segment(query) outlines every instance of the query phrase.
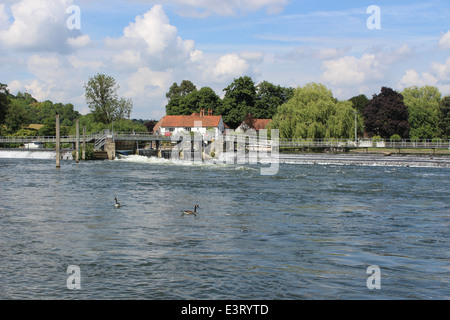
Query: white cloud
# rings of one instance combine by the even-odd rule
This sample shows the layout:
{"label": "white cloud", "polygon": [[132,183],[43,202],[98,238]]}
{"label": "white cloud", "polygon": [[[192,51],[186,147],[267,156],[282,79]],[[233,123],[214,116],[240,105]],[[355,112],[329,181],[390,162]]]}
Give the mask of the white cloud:
{"label": "white cloud", "polygon": [[328,60],[323,62],[322,65],[324,71],[321,78],[326,82],[336,86],[341,86],[345,87],[358,86],[372,80],[381,78],[382,74],[380,70],[382,66],[379,62],[374,54],[365,54],[359,59],[353,56],[348,56],[334,60]]}
{"label": "white cloud", "polygon": [[213,75],[217,78],[225,78],[227,79],[233,77],[237,77],[242,75],[249,70],[249,66],[246,60],[243,59],[236,54],[228,54],[221,57],[212,71]]}
{"label": "white cloud", "polygon": [[431,65],[431,71],[440,81],[449,82],[450,82],[450,58],[447,58],[446,62],[444,64],[437,62],[432,62]]}
{"label": "white cloud", "polygon": [[8,48],[31,51],[44,51],[67,52],[69,49],[66,43],[71,33],[66,24],[67,15],[66,8],[72,4],[72,0],[21,0],[11,5],[11,11],[13,19],[13,23],[5,22],[5,7],[0,8],[0,26],[2,26],[0,33],[0,42]]}
{"label": "white cloud", "polygon": [[124,29],[123,34],[119,39],[108,38],[104,41],[108,49],[115,50],[120,50],[123,48],[127,48],[114,56],[113,62],[118,63],[126,63],[130,65],[144,65],[152,69],[160,71],[179,66],[190,61],[193,54],[197,56],[198,52],[194,49],[195,43],[191,40],[184,40],[178,35],[178,31],[176,27],[171,25],[161,5],[155,5],[148,11],[142,15],[136,17],[135,22],[131,23]]}
{"label": "white cloud", "polygon": [[88,35],[80,35],[82,36],[68,38],[66,42],[67,42],[68,45],[73,48],[78,49],[89,46],[92,42],[90,36]]}
{"label": "white cloud", "polygon": [[9,25],[9,18],[5,10],[5,4],[0,4],[0,31],[6,29]]}
{"label": "white cloud", "polygon": [[422,75],[419,75],[419,74],[416,70],[412,69],[408,70],[407,70],[397,85],[399,90],[410,87],[414,86],[418,86],[419,87],[429,85],[429,86],[433,86],[437,85],[438,81],[438,79],[431,74],[427,72],[422,73]]}
{"label": "white cloud", "polygon": [[36,99],[39,101],[42,101],[48,99],[50,95],[51,90],[57,85],[53,84],[50,84],[38,81],[39,80],[33,80],[30,84],[26,85],[25,86],[26,90]]}
{"label": "white cloud", "polygon": [[129,91],[126,91],[125,96],[132,98],[141,97],[147,98],[150,97],[156,97],[161,96],[165,94],[166,90],[171,83],[172,79],[170,72],[153,71],[146,67],[141,68],[126,79],[126,83]]}
{"label": "white cloud", "polygon": [[439,41],[439,47],[443,48],[444,49],[450,49],[450,29],[448,32],[442,35]]}

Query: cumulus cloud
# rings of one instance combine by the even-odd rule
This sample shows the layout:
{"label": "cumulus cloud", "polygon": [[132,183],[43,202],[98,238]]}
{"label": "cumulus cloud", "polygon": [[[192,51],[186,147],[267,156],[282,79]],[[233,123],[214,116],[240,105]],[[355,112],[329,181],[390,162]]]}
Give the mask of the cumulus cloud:
{"label": "cumulus cloud", "polygon": [[438,44],[440,48],[446,49],[450,49],[450,29],[448,32],[442,35],[440,39]]}
{"label": "cumulus cloud", "polygon": [[66,41],[68,45],[72,48],[78,49],[89,46],[92,42],[90,36],[88,35],[81,35],[77,37],[72,37],[67,39]]}
{"label": "cumulus cloud", "polygon": [[37,51],[68,52],[71,48],[67,45],[67,40],[74,35],[74,32],[68,29],[66,23],[68,16],[66,12],[67,7],[71,5],[73,0],[21,0],[12,4],[10,8],[12,15],[12,22],[5,18],[5,6],[0,7],[0,42],[7,48],[29,51]]}
{"label": "cumulus cloud", "polygon": [[438,79],[428,72],[424,72],[421,76],[417,71],[413,69],[408,69],[405,73],[397,85],[399,89],[402,89],[414,86],[418,86],[419,87],[428,85],[430,86],[434,86],[438,83]]}
{"label": "cumulus cloud", "polygon": [[229,78],[241,76],[249,70],[249,66],[246,60],[240,57],[236,54],[228,54],[221,57],[214,68],[212,72],[215,77],[221,79],[219,78],[224,78],[228,79]]}
{"label": "cumulus cloud", "polygon": [[365,54],[359,59],[353,56],[348,56],[333,60],[328,60],[323,62],[322,67],[324,71],[322,75],[323,80],[326,82],[336,86],[342,86],[347,87],[360,85],[374,79],[379,79],[382,75],[380,71],[382,65],[380,63],[374,54]]}
{"label": "cumulus cloud", "polygon": [[154,70],[163,70],[181,65],[186,62],[190,61],[192,55],[198,54],[194,48],[195,44],[193,40],[183,40],[178,34],[177,28],[171,24],[161,5],[155,5],[148,11],[142,15],[137,16],[134,22],[129,24],[123,31],[123,36],[116,38],[108,38],[104,41],[107,47],[113,50],[119,50],[126,48],[114,56],[113,61],[116,63],[126,63],[131,65],[144,64]]}

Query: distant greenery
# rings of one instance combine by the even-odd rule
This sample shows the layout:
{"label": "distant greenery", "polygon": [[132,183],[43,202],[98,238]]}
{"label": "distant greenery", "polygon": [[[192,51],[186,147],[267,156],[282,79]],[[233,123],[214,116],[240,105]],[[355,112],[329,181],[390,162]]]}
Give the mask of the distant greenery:
{"label": "distant greenery", "polygon": [[[284,87],[265,81],[256,84],[248,75],[236,79],[223,90],[224,94],[222,98],[207,86],[198,89],[190,80],[183,80],[180,84],[174,83],[169,89],[166,95],[168,101],[166,108],[166,115],[188,115],[212,109],[214,115],[222,115],[225,124],[234,129],[247,119],[272,119],[268,129],[279,129],[281,138],[342,138],[355,139],[355,112],[358,138],[367,137],[375,140],[384,139],[450,139],[450,96],[442,97],[438,88],[429,86],[420,87],[414,86],[399,92],[387,87],[382,87],[380,92],[368,99],[363,93],[346,100],[339,101],[325,85],[317,83],[311,83],[295,88]],[[86,101],[92,112],[82,116],[72,104],[55,103],[49,100],[38,101],[28,93],[10,94],[6,84],[0,83],[0,135],[34,136],[38,135],[55,136],[55,114],[60,114],[61,135],[75,135],[75,120],[80,119],[80,135],[84,126],[88,134],[105,130],[128,132],[151,132],[158,120],[129,119],[132,108],[132,101],[119,97],[117,91],[119,87],[113,77],[99,74],[90,78],[84,86]],[[39,124],[44,125],[38,131],[27,127],[31,124]]]}
{"label": "distant greenery", "polygon": [[[331,90],[320,84],[312,83],[296,89],[292,98],[288,101],[279,107],[277,113],[269,125],[271,129],[280,129],[280,138],[314,138],[318,139],[325,138],[354,138],[355,126],[355,111],[351,102],[347,101],[339,101],[333,97]],[[362,133],[362,120],[361,115],[358,115],[357,124],[358,125],[357,132]]]}
{"label": "distant greenery", "polygon": [[231,84],[224,89],[225,94],[223,100],[209,87],[204,87],[198,90],[194,84],[188,80],[183,80],[180,85],[174,83],[170,88],[166,95],[168,102],[166,109],[166,115],[190,115],[193,113],[199,113],[202,108],[206,111],[211,108],[214,115],[222,115],[224,121],[229,127],[234,129],[238,127],[249,113],[256,119],[271,119],[277,111],[278,107],[287,101],[292,97],[294,89],[277,86],[266,81],[256,85],[250,77],[244,76],[234,80]]}

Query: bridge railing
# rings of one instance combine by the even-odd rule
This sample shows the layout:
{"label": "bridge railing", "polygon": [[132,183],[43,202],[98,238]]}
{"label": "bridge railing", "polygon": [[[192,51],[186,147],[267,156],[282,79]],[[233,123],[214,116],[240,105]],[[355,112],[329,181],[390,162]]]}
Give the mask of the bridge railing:
{"label": "bridge railing", "polygon": [[416,149],[450,149],[450,140],[434,139],[412,140],[405,139],[401,140],[381,140],[359,139],[358,141],[343,139],[280,139],[280,147],[319,147],[366,148],[384,148],[403,149],[407,148]]}

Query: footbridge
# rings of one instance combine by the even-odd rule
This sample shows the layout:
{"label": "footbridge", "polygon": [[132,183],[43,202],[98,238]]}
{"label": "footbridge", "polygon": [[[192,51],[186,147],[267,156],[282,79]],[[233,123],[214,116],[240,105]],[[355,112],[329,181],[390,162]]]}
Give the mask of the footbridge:
{"label": "footbridge", "polygon": [[[146,132],[112,132],[106,130],[102,132],[98,132],[86,135],[74,136],[64,136],[60,137],[60,144],[71,144],[74,150],[77,142],[85,144],[89,143],[94,145],[94,149],[97,158],[114,159],[117,152],[126,151],[135,153],[138,150],[142,149],[153,150],[157,155],[161,156],[160,152],[164,149],[170,149],[174,146],[171,142],[178,142],[174,137]],[[331,152],[344,151],[348,151],[352,149],[360,149],[381,148],[397,150],[398,154],[403,149],[429,149],[434,152],[438,149],[446,149],[450,150],[450,140],[432,139],[434,140],[378,140],[360,139],[356,141],[345,139],[280,139],[276,142],[280,150],[330,150]],[[22,137],[8,136],[4,136],[0,138],[0,148],[8,148],[20,146],[19,148],[27,150],[32,150],[39,147],[36,146],[47,144],[55,144],[58,138],[51,136]],[[231,133],[227,133],[221,139],[224,143],[234,141],[235,145],[240,141],[239,134]],[[250,139],[246,144],[247,147],[251,147]]]}

